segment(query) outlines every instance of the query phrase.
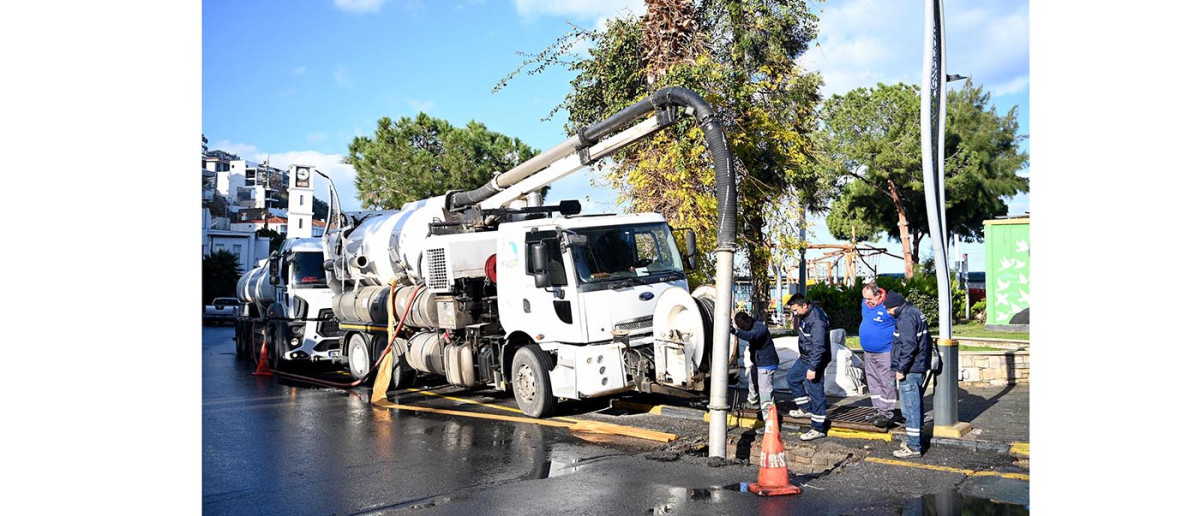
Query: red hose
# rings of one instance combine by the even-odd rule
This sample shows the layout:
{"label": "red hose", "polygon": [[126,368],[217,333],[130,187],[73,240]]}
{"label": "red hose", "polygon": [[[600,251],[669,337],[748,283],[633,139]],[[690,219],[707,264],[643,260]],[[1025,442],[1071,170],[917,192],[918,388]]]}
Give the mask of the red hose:
{"label": "red hose", "polygon": [[[397,322],[396,328],[388,340],[388,344],[364,377],[347,384],[334,382],[273,370],[275,374],[295,380],[318,385],[334,388],[350,389],[363,383],[379,366],[384,358],[390,351],[394,341],[403,327],[403,323],[406,319],[417,296],[426,287],[422,286],[414,290],[407,303],[403,315]],[[389,309],[394,311],[393,297],[395,292],[393,284],[392,295],[389,299]]]}

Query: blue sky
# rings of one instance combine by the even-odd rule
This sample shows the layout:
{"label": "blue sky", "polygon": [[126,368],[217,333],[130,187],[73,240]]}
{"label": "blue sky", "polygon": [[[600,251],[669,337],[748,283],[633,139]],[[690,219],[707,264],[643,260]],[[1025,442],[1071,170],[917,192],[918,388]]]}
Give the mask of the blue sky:
{"label": "blue sky", "polygon": [[[271,164],[309,163],[334,176],[344,205],[355,209],[351,167],[339,163],[354,135],[371,135],[379,117],[415,116],[421,110],[460,126],[473,119],[544,150],[563,140],[564,115],[542,120],[567,93],[572,75],[562,68],[550,68],[538,75],[517,77],[498,93],[491,92],[494,85],[522,62],[517,51],[538,52],[568,30],[570,23],[587,28],[600,27],[606,19],[625,12],[644,13],[642,1],[456,0],[442,2],[411,0],[331,0],[242,2],[210,0],[203,2],[202,49],[202,128],[211,145],[255,161],[270,157]],[[901,81],[918,84],[922,57],[923,1],[840,0],[813,4],[821,11],[819,44],[801,58],[803,66],[823,73],[826,97],[858,87]],[[993,102],[1002,113],[1017,104],[1022,134],[1029,134],[1029,18],[1027,1],[946,2],[947,71],[971,76],[993,93]],[[555,185],[547,201],[574,198],[584,201],[586,211],[617,211],[614,192],[592,185],[590,174],[582,173]],[[809,238],[816,243],[834,243],[820,219],[813,219]],[[963,247],[976,271],[983,265],[983,244],[968,244]],[[882,272],[902,272],[901,261],[882,257],[878,264]],[[1027,195],[1011,200],[1010,214],[1028,211]],[[898,251],[898,244],[880,241],[884,245]]]}

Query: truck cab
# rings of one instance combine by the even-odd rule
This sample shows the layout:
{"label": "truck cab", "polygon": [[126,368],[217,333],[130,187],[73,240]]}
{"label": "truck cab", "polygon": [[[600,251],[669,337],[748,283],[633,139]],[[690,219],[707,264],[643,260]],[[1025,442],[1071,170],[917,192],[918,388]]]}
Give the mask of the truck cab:
{"label": "truck cab", "polygon": [[649,355],[653,341],[652,321],[657,300],[670,287],[687,289],[683,260],[669,227],[661,215],[653,214],[559,217],[501,224],[497,231],[496,284],[505,287],[498,291],[498,313],[509,340],[535,343],[553,358],[549,374],[554,396],[575,399],[611,394],[636,388],[638,380],[627,368],[625,354],[645,349]]}
{"label": "truck cab", "polygon": [[331,310],[332,292],[328,287],[322,266],[324,258],[320,240],[315,238],[287,240],[276,256],[272,257],[270,281],[276,285],[274,302],[268,310],[268,317],[276,322],[276,351],[280,360],[297,361],[334,361],[340,358],[339,340],[342,335]]}

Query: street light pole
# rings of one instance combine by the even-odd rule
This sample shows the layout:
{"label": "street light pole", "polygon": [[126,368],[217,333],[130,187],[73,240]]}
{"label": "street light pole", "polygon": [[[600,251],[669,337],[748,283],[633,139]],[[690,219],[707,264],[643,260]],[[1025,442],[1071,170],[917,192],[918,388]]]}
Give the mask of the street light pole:
{"label": "street light pole", "polygon": [[972,426],[958,420],[958,343],[952,339],[952,302],[947,253],[948,241],[948,226],[945,213],[944,165],[945,86],[948,78],[945,73],[944,20],[941,0],[925,0],[925,40],[923,81],[921,104],[921,123],[923,175],[927,214],[938,288],[939,339],[937,343],[942,359],[934,396],[934,436],[958,438],[970,430]]}

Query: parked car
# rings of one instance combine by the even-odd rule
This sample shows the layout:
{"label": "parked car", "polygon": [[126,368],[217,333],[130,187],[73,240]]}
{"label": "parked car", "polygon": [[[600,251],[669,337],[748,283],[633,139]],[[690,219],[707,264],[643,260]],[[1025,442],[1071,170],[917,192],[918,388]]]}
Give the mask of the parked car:
{"label": "parked car", "polygon": [[231,324],[235,322],[240,308],[240,302],[237,298],[231,297],[219,297],[214,299],[212,303],[204,307],[202,324],[207,324],[225,322]]}

